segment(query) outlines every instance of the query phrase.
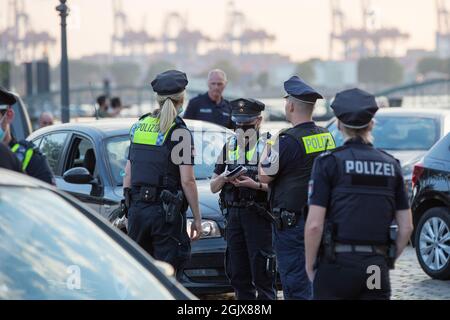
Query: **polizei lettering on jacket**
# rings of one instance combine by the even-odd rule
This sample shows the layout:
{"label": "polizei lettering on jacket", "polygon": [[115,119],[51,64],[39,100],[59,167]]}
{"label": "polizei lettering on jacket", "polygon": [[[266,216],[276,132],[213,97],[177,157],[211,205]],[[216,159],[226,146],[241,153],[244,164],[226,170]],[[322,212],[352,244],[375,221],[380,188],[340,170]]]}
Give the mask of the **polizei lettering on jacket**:
{"label": "polizei lettering on jacket", "polygon": [[362,175],[378,176],[391,177],[395,177],[395,169],[393,164],[389,163],[376,161],[356,160],[345,160],[345,173],[353,175],[355,174]]}

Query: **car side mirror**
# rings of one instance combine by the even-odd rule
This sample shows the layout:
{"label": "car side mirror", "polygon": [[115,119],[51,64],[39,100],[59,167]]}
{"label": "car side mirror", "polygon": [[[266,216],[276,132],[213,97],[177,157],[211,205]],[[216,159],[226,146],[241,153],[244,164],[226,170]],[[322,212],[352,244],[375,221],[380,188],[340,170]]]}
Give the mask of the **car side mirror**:
{"label": "car side mirror", "polygon": [[66,171],[63,175],[63,180],[69,183],[76,184],[98,184],[97,179],[94,179],[93,177],[87,169],[83,167],[76,167]]}

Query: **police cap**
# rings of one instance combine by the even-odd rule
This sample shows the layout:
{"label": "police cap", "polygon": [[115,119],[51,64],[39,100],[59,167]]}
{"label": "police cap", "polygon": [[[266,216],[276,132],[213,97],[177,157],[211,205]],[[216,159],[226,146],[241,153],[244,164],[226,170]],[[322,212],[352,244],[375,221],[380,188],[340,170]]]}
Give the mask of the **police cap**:
{"label": "police cap", "polygon": [[323,99],[323,96],[316,91],[311,87],[304,82],[301,78],[297,76],[293,76],[288,80],[284,82],[284,88],[287,93],[286,98],[290,96],[295,98],[305,103],[314,104],[319,99]]}
{"label": "police cap", "polygon": [[341,122],[346,127],[354,129],[361,129],[367,127],[377,111],[378,111],[378,107],[375,98],[372,94],[356,88],[347,90],[338,93],[335,98],[331,106],[336,116]]}
{"label": "police cap", "polygon": [[232,113],[232,121],[240,123],[244,123],[253,121],[256,118],[261,115],[261,111],[265,110],[265,104],[257,100],[249,98],[242,98],[231,101]]}
{"label": "police cap", "polygon": [[16,103],[16,97],[11,93],[9,91],[2,87],[0,87],[0,110],[5,110],[10,106]]}
{"label": "police cap", "polygon": [[175,70],[169,70],[157,75],[155,79],[151,83],[152,87],[155,92],[160,95],[171,95],[179,93],[185,90],[188,83],[187,77],[185,73]]}

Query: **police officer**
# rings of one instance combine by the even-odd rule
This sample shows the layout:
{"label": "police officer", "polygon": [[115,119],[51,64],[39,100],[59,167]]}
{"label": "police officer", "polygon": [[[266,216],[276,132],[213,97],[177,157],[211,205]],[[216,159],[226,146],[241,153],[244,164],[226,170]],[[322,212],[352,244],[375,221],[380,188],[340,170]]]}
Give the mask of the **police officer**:
{"label": "police officer", "polygon": [[[175,70],[170,70],[158,75],[151,83],[153,89],[157,94],[157,98],[160,108],[157,113],[143,115],[131,129],[130,134],[131,143],[124,181],[124,189],[125,197],[131,201],[128,210],[128,235],[156,259],[170,263],[176,270],[180,270],[190,257],[190,243],[186,225],[186,216],[187,202],[190,206],[194,217],[189,234],[194,241],[201,236],[201,218],[198,200],[198,196],[193,167],[194,163],[194,152],[192,135],[178,114],[181,113],[185,95],[185,88],[188,83],[186,74]],[[176,148],[177,152],[171,152]]]}
{"label": "police officer", "polygon": [[[225,145],[216,165],[211,183],[211,189],[213,193],[220,192],[221,208],[227,220],[226,233],[227,248],[226,259],[226,271],[238,300],[250,300],[259,299],[263,300],[276,299],[276,292],[274,284],[275,276],[275,258],[272,246],[272,234],[271,221],[267,214],[267,185],[257,181],[258,163],[269,134],[260,134],[259,130],[262,119],[261,112],[266,106],[259,101],[252,99],[238,99],[231,102],[232,108],[232,119],[237,124],[236,136],[232,137]],[[243,175],[229,177],[229,173],[240,166],[244,166],[247,170]]]}
{"label": "police officer", "polygon": [[10,126],[14,119],[15,115],[14,111],[11,106],[17,102],[16,97],[5,89],[0,87],[0,131],[1,135],[0,142],[2,142],[11,149],[11,151],[15,154],[19,161],[21,166],[21,171],[33,177],[48,183],[51,184],[55,184],[54,178],[46,158],[35,146],[33,143],[25,140],[20,141],[16,141],[12,135]]}
{"label": "police officer", "polygon": [[[373,147],[371,133],[374,123],[372,119],[378,109],[374,96],[359,89],[353,89],[339,93],[334,100],[332,107],[338,119],[338,127],[345,139],[344,145],[317,158],[313,169],[310,188],[310,210],[305,230],[306,252],[306,268],[310,279],[314,281],[314,299],[390,299],[389,266],[401,254],[407,243],[412,231],[412,220],[399,161],[383,151]],[[390,234],[390,226],[394,218],[399,226],[396,242]],[[323,234],[323,246],[318,250]]]}
{"label": "police officer", "polygon": [[308,185],[314,159],[322,152],[335,147],[334,139],[327,130],[316,125],[312,120],[312,115],[316,101],[323,97],[301,79],[295,75],[284,83],[284,87],[287,92],[285,110],[287,119],[294,127],[281,132],[275,143],[266,153],[260,166],[260,182],[269,183],[270,193],[270,208],[275,218],[274,242],[278,268],[280,275],[285,299],[311,299],[311,284],[307,276],[304,266],[304,231],[305,217],[307,213],[307,203]]}
{"label": "police officer", "polygon": [[234,124],[231,118],[231,106],[228,100],[223,98],[223,91],[225,90],[227,83],[227,78],[225,72],[218,69],[216,69],[209,72],[208,77],[208,92],[200,95],[190,100],[185,112],[182,118],[189,119],[200,120],[215,123],[230,129],[234,129]]}

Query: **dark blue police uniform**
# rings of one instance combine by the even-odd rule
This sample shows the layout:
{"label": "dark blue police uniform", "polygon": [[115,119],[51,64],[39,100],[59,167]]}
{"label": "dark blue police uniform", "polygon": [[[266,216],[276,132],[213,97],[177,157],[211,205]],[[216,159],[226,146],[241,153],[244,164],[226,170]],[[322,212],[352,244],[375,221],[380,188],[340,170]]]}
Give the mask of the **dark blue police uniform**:
{"label": "dark blue police uniform", "polygon": [[[193,165],[193,141],[191,133],[181,118],[177,117],[169,130],[165,133],[159,132],[159,119],[157,115],[148,114],[141,117],[137,123],[132,127],[130,134],[131,144],[129,154],[129,158],[131,165],[131,204],[128,210],[128,235],[156,259],[170,263],[176,270],[180,270],[190,257],[190,241],[186,229],[186,215],[187,203],[184,199],[184,204],[180,212],[176,212],[174,220],[168,220],[168,216],[164,210],[163,199],[160,194],[164,189],[175,195],[182,190],[179,169],[179,165]],[[167,71],[157,76],[152,85],[155,92],[162,95],[169,95],[178,93],[184,90],[188,82],[185,74],[178,71]],[[175,130],[185,130],[190,142],[191,153],[187,162],[183,158],[181,153],[182,162],[174,164],[171,155],[172,150],[180,141],[172,141],[172,135]]]}
{"label": "dark blue police uniform", "polygon": [[[276,269],[275,264],[275,257],[272,245],[272,229],[270,219],[267,215],[267,193],[262,190],[257,190],[243,187],[239,188],[230,183],[226,183],[220,192],[221,207],[227,221],[226,230],[227,251],[226,256],[226,272],[238,300],[271,300],[276,299],[275,280]],[[244,165],[248,170],[245,175],[257,181],[259,159],[269,135],[256,133],[256,137],[246,142],[241,136],[234,137],[224,146],[220,160],[216,165],[214,173],[220,175],[226,170],[231,171],[239,165]],[[252,99],[239,99],[231,102],[233,120],[239,123],[246,123],[251,122],[258,116],[265,107],[263,103]]]}
{"label": "dark blue police uniform", "polygon": [[221,102],[217,105],[209,96],[207,92],[194,98],[190,100],[188,105],[183,116],[184,119],[189,119],[206,121],[220,125],[230,129],[234,129],[234,124],[231,119],[231,105],[226,99],[222,98]]}
{"label": "dark blue police uniform", "polygon": [[[315,161],[311,179],[309,204],[327,208],[325,237],[330,237],[332,245],[327,247],[323,242],[313,287],[315,299],[389,299],[390,295],[389,268],[386,260],[390,243],[390,226],[397,210],[404,210],[409,208],[400,165],[396,159],[382,150],[374,148],[372,144],[364,142],[360,136],[346,141],[343,146],[320,156]],[[360,129],[367,127],[378,108],[373,96],[358,89],[352,89],[338,94],[332,106],[337,117],[346,128]],[[380,287],[375,289],[367,287],[367,281],[372,272],[368,271],[370,266],[377,266],[381,272]]]}
{"label": "dark blue police uniform", "polygon": [[[33,177],[50,184],[55,184],[53,175],[46,158],[35,146],[33,143],[25,140],[18,142],[13,138],[9,144],[9,147],[16,156],[20,164],[21,171],[32,177]],[[16,97],[5,89],[0,86],[0,119],[2,119],[4,115],[3,114],[9,107],[16,103]],[[0,144],[3,139],[2,136],[0,139]]]}
{"label": "dark blue police uniform", "polygon": [[19,161],[16,156],[12,153],[10,149],[6,147],[3,143],[0,142],[0,168],[2,168],[22,173],[21,165]]}
{"label": "dark blue police uniform", "polygon": [[[311,299],[311,284],[306,274],[305,265],[304,232],[305,222],[305,215],[307,211],[307,202],[308,184],[314,160],[320,153],[335,147],[334,139],[327,129],[319,127],[313,122],[306,122],[281,132],[277,141],[268,155],[268,162],[262,164],[264,171],[274,179],[270,184],[270,193],[269,198],[271,211],[277,220],[274,230],[274,243],[277,260],[278,269],[281,279],[285,299]],[[306,103],[315,104],[316,100],[323,97],[307,85],[298,77],[293,77],[284,83],[287,94]],[[269,173],[269,168],[273,168],[278,165],[276,172]]]}

